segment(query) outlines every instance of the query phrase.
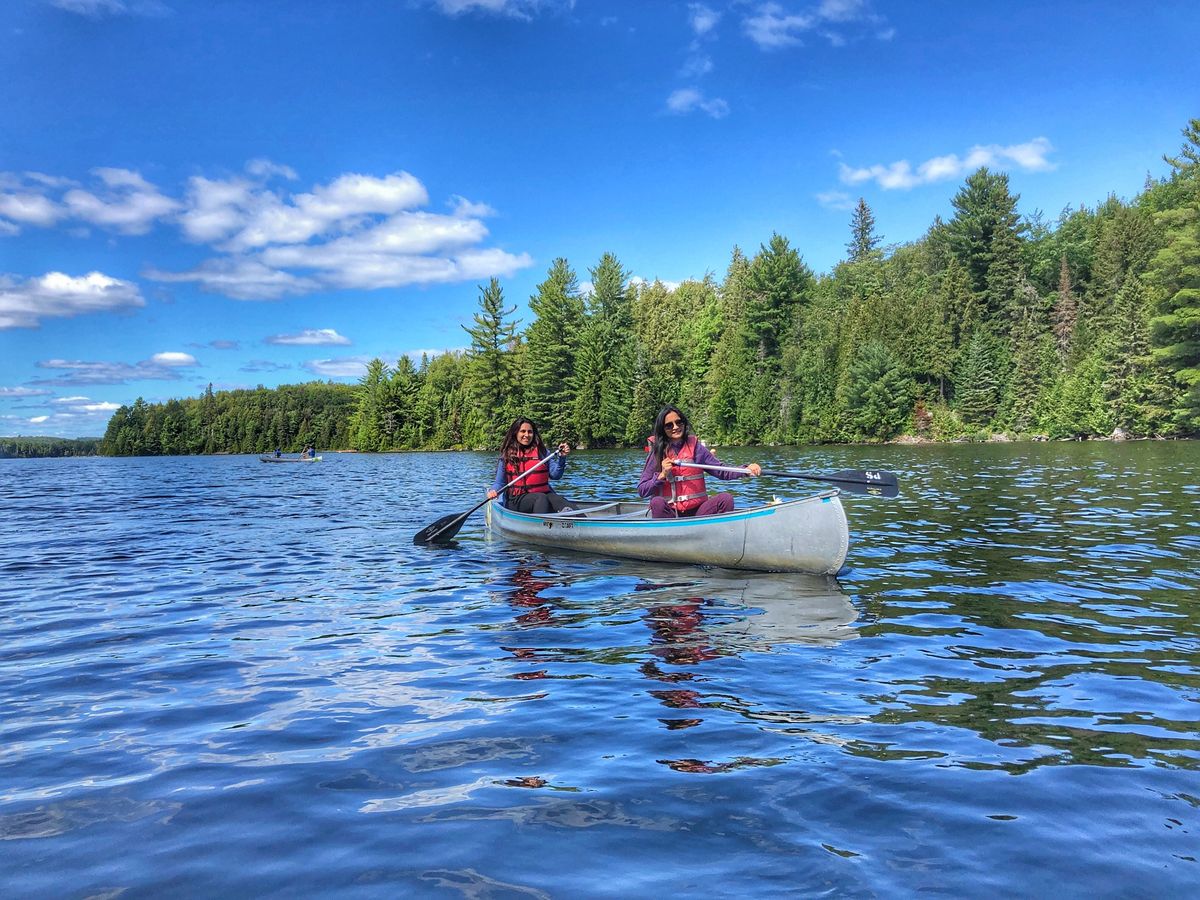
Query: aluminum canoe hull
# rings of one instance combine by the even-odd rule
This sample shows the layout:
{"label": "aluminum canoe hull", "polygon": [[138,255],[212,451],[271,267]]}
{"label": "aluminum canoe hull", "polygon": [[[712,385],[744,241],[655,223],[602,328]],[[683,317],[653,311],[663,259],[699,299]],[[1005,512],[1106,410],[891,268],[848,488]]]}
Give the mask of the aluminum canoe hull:
{"label": "aluminum canoe hull", "polygon": [[696,564],[746,570],[834,575],[843,567],[849,544],[848,523],[836,489],[807,498],[733,511],[724,515],[685,519],[650,519],[646,503],[574,503],[575,512],[555,515],[535,515],[516,512],[494,503],[486,505],[487,527],[492,534],[539,545],[642,560]]}

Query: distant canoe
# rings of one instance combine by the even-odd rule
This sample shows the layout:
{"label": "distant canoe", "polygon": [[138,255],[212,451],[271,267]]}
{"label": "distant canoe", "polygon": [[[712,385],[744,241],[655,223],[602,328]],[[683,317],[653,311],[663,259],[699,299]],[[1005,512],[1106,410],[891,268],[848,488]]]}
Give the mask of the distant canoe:
{"label": "distant canoe", "polygon": [[308,458],[288,457],[260,456],[260,461],[268,463],[309,463],[321,461],[322,457],[318,456]]}
{"label": "distant canoe", "polygon": [[516,512],[495,503],[487,504],[487,525],[492,533],[540,545],[643,560],[697,564],[760,571],[795,572],[822,575],[835,575],[844,564],[849,542],[848,526],[838,491],[832,490],[807,498],[746,509],[716,516],[678,519],[650,519],[648,503],[618,502],[573,502],[574,511],[557,514],[537,515]]}

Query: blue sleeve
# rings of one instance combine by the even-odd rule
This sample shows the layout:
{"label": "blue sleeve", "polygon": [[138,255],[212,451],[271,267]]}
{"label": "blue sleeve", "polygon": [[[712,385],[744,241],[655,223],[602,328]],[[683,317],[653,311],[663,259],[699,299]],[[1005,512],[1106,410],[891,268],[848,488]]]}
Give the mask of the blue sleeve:
{"label": "blue sleeve", "polygon": [[552,480],[559,480],[563,475],[566,468],[566,460],[560,455],[551,459],[547,466],[549,478]]}
{"label": "blue sleeve", "polygon": [[[499,493],[506,483],[506,474],[503,459],[498,459],[496,473],[492,487],[493,490]],[[498,498],[503,503],[503,495]]]}

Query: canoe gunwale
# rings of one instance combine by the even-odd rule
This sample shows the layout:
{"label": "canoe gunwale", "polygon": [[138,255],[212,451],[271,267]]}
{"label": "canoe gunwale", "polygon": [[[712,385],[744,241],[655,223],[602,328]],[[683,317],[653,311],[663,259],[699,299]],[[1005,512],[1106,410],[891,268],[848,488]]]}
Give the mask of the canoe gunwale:
{"label": "canoe gunwale", "polygon": [[[619,501],[575,504],[574,510],[555,514],[522,513],[491,503],[486,511],[487,530],[496,535],[540,545],[620,557],[764,571],[802,572],[832,576],[842,567],[849,545],[848,527],[837,488],[801,498],[739,509],[715,516],[674,519],[649,519],[647,503]],[[593,516],[589,510],[630,507],[632,512]]]}

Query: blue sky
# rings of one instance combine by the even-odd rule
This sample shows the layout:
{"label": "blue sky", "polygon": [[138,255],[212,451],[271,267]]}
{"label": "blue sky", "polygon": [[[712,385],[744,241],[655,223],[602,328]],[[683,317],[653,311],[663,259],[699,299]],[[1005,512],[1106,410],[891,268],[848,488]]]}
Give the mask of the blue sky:
{"label": "blue sky", "polygon": [[887,243],[917,240],[980,163],[1008,172],[1022,211],[1054,219],[1062,209],[1138,193],[1148,173],[1160,177],[1188,119],[1200,115],[1200,84],[1191,74],[1200,10],[1196,2],[992,2],[561,0],[7,0],[0,8],[0,338],[0,434],[97,435],[120,403],[196,395],[210,382],[218,389],[332,378],[353,382],[368,359],[463,347],[482,284],[495,275],[526,325],[528,298],[556,256],[567,257],[582,281],[604,252],[613,252],[635,277],[670,282],[724,273],[734,245],[752,253],[778,231],[817,272],[828,272],[844,254],[852,203],[864,196]]}

